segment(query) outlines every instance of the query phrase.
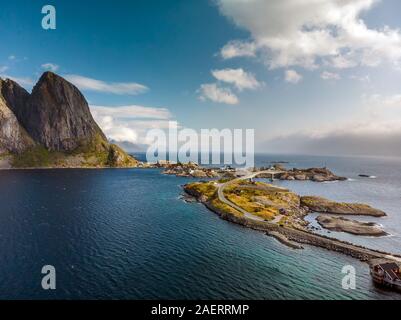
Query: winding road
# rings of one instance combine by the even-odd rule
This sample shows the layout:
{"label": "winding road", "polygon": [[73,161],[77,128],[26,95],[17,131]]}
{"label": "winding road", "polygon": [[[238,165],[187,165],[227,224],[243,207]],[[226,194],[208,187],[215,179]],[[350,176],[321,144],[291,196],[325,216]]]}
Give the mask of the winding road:
{"label": "winding road", "polygon": [[[219,185],[218,190],[218,197],[220,201],[226,204],[240,212],[248,219],[269,223],[271,222],[268,222],[262,218],[251,213],[250,213],[232,202],[227,199],[224,194],[224,189],[228,186],[232,184],[241,180],[245,180],[254,178],[259,175],[262,174],[270,174],[273,176],[277,174],[284,173],[283,171],[264,170],[266,171],[263,171],[253,172],[246,175],[229,181],[223,184]],[[282,188],[277,187],[277,189],[283,190],[282,189]]]}

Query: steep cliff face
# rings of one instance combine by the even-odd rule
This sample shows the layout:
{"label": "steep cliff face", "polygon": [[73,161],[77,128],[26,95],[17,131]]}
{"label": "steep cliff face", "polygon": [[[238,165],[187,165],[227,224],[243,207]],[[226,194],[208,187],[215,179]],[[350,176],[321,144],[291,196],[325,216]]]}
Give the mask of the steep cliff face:
{"label": "steep cliff face", "polygon": [[107,140],[103,133],[94,120],[90,112],[89,107],[85,99],[78,89],[70,83],[55,74],[50,72],[46,72],[42,76],[39,81],[35,86],[29,98],[25,104],[21,104],[16,107],[14,111],[20,121],[34,140],[41,144],[50,151],[72,151],[79,147],[91,145],[102,147],[106,146]]}
{"label": "steep cliff face", "polygon": [[109,143],[106,137],[94,120],[90,112],[89,106],[84,97],[76,87],[61,77],[51,72],[46,72],[42,76],[30,94],[16,83],[10,80],[0,80],[0,154],[9,153],[13,156],[12,165],[16,167],[132,167],[137,165],[137,160],[127,154],[120,148]]}
{"label": "steep cliff face", "polygon": [[30,94],[23,88],[17,83],[9,79],[5,79],[1,88],[1,93],[5,101],[13,113],[18,117],[18,110],[22,110],[29,100]]}
{"label": "steep cliff face", "polygon": [[[30,148],[34,146],[34,142],[17,120],[17,118],[12,111],[12,104],[8,103],[8,99],[6,97],[2,92],[9,93],[14,86],[14,82],[8,80],[4,81],[5,80],[0,79],[0,154],[9,153],[15,153],[19,154]],[[16,103],[18,98],[17,96],[13,96],[11,103]]]}

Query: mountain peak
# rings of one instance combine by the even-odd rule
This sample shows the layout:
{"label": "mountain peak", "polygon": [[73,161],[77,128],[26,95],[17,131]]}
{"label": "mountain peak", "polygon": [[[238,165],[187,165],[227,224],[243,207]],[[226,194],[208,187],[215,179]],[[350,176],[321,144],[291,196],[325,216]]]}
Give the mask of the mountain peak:
{"label": "mountain peak", "polygon": [[0,80],[0,153],[9,152],[18,155],[15,165],[24,167],[29,166],[113,166],[120,167],[135,166],[137,161],[115,145],[111,145],[102,131],[93,119],[87,102],[79,89],[62,77],[52,72],[44,72],[30,94],[13,80]]}
{"label": "mountain peak", "polygon": [[72,151],[80,146],[90,144],[97,140],[107,144],[107,140],[105,136],[94,120],[90,112],[88,104],[81,92],[73,85],[63,78],[51,72],[45,72],[34,87],[29,99],[28,103],[23,106],[22,110],[18,110],[17,115],[20,121],[34,139],[48,149],[54,151]]}
{"label": "mountain peak", "polygon": [[47,71],[42,74],[37,83],[40,83],[46,81],[58,81],[56,80],[62,81],[69,82],[59,75],[55,73],[50,71]]}

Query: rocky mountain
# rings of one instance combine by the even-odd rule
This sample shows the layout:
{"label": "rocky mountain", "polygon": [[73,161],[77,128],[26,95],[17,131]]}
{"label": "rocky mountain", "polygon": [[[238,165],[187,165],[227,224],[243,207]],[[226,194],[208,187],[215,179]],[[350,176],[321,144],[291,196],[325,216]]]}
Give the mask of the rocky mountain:
{"label": "rocky mountain", "polygon": [[93,119],[87,102],[79,90],[73,85],[61,77],[51,72],[46,72],[41,77],[30,94],[15,82],[11,80],[0,80],[0,154],[11,156],[10,162],[13,166],[22,167],[72,167],[135,166],[138,162],[128,155],[120,148],[109,143],[105,135]]}
{"label": "rocky mountain", "polygon": [[4,90],[7,94],[14,84],[9,80],[4,81],[0,79],[0,153],[15,153],[19,154],[30,148],[34,146],[34,142],[23,127],[21,126],[12,110],[9,107],[8,99],[2,94]]}

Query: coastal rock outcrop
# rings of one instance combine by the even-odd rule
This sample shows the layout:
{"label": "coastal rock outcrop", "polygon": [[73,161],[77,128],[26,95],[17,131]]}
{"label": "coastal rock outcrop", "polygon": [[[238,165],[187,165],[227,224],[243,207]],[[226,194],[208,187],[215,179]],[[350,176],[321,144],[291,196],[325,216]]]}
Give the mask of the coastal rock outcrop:
{"label": "coastal rock outcrop", "polygon": [[338,176],[326,168],[316,168],[300,169],[295,168],[286,171],[277,177],[281,180],[298,180],[302,181],[309,180],[317,182],[336,181],[343,181],[347,179],[344,177]]}
{"label": "coastal rock outcrop", "polygon": [[356,235],[367,236],[384,236],[388,234],[382,230],[377,224],[370,222],[361,222],[340,217],[327,216],[319,215],[316,220],[319,224],[326,229],[333,231],[345,232]]}
{"label": "coastal rock outcrop", "polygon": [[337,202],[326,199],[322,197],[312,196],[302,196],[301,199],[301,205],[306,207],[310,210],[315,212],[335,214],[348,215],[363,215],[379,217],[386,216],[386,214],[382,211],[365,204],[355,203],[347,203]]}

